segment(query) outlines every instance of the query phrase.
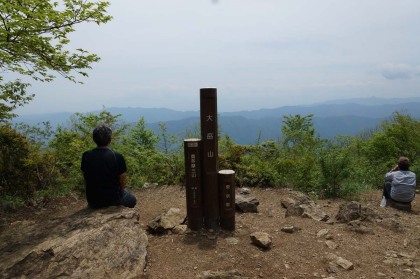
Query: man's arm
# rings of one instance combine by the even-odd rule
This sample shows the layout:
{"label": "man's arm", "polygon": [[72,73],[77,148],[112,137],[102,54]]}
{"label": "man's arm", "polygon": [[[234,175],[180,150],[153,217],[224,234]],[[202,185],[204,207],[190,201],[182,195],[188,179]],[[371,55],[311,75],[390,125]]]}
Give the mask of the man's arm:
{"label": "man's arm", "polygon": [[124,189],[126,186],[126,180],[127,176],[125,172],[120,175],[119,176],[119,184],[121,189]]}
{"label": "man's arm", "polygon": [[388,181],[392,181],[393,177],[393,172],[397,171],[399,170],[399,166],[398,165],[396,166],[387,173],[385,175],[385,180]]}

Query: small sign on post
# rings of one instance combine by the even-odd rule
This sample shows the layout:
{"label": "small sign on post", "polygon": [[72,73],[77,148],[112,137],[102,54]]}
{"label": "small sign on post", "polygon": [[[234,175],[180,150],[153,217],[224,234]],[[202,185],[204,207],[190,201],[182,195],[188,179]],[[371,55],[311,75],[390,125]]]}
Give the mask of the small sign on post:
{"label": "small sign on post", "polygon": [[187,213],[188,227],[192,230],[198,230],[202,229],[203,225],[203,218],[201,177],[201,143],[202,143],[200,139],[185,139],[184,142],[185,173],[186,189]]}
{"label": "small sign on post", "polygon": [[233,231],[235,230],[235,172],[232,170],[220,170],[218,173],[219,195],[220,226],[221,228],[226,230]]}
{"label": "small sign on post", "polygon": [[204,228],[215,230],[219,228],[219,210],[217,177],[218,165],[218,134],[217,127],[218,123],[217,108],[217,88],[202,88],[200,91],[200,111],[201,133],[203,143],[202,152],[203,157],[202,159],[203,203]]}

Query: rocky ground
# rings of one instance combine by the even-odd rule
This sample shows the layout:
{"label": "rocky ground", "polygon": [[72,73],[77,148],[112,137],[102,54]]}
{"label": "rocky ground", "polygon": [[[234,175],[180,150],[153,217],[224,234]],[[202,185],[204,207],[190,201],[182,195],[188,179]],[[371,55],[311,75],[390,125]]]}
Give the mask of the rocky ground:
{"label": "rocky ground", "polygon": [[[152,187],[135,192],[140,202],[133,212],[125,211],[113,219],[141,216],[130,228],[135,228],[141,234],[145,231],[148,239],[146,263],[141,272],[141,278],[420,278],[420,204],[417,199],[413,203],[413,209],[411,213],[396,210],[388,207],[384,208],[379,207],[381,193],[377,190],[361,196],[357,206],[359,215],[340,222],[335,219],[341,206],[349,201],[342,200],[317,200],[316,203],[320,210],[329,216],[329,220],[319,221],[309,218],[287,214],[287,210],[282,205],[286,204],[290,191],[283,189],[260,188],[252,189],[250,195],[259,200],[258,213],[236,213],[236,228],[234,232],[221,231],[212,233],[207,231],[188,232],[166,230],[164,234],[152,234],[147,232],[149,223],[156,217],[172,208],[177,208],[185,212],[185,193],[182,187],[176,186]],[[0,270],[5,274],[7,260],[22,252],[21,246],[37,242],[36,238],[45,237],[53,233],[58,234],[57,229],[52,229],[50,220],[58,220],[62,223],[69,222],[69,216],[84,218],[80,213],[87,209],[83,198],[71,197],[64,199],[46,200],[32,205],[24,210],[1,212],[0,221],[0,259]],[[256,232],[264,232],[271,242],[268,248],[262,248],[251,241],[251,235]],[[26,256],[25,261],[17,262],[13,276],[24,275],[24,265],[31,259]],[[49,250],[49,258],[42,257],[36,260],[46,262],[44,268],[49,268],[48,261],[53,257],[59,257],[59,252],[53,253]],[[25,239],[25,235],[30,234],[34,224],[40,232]],[[78,277],[73,273],[62,273],[62,277]],[[62,233],[75,234],[75,230],[66,228]],[[118,269],[114,274],[108,277],[118,278]],[[131,243],[127,249],[132,249],[136,243]],[[127,273],[123,274],[121,278],[127,278]],[[85,223],[76,225],[79,229]]]}

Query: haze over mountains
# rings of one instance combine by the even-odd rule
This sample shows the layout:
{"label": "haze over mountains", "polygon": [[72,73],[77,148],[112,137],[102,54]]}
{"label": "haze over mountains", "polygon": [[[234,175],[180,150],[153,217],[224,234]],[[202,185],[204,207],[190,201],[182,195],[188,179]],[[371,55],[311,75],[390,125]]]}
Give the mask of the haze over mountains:
{"label": "haze over mountains", "polygon": [[[336,135],[356,135],[366,130],[375,128],[383,120],[391,117],[394,112],[400,112],[409,114],[415,118],[420,119],[420,98],[396,98],[392,99],[372,98],[337,100],[306,106],[285,106],[272,109],[262,109],[250,111],[224,112],[219,112],[219,124],[222,134],[226,133],[236,142],[240,144],[255,144],[260,132],[262,141],[272,139],[277,140],[281,135],[281,128],[284,115],[293,115],[298,114],[302,116],[313,114],[315,128],[322,138],[330,138]],[[128,123],[135,123],[143,116],[148,127],[159,134],[159,122],[164,122],[169,133],[184,138],[187,130],[194,131],[199,125],[199,111],[179,111],[163,108],[113,108],[105,109],[113,114],[121,114],[121,119]],[[17,118],[13,122],[24,122],[32,125],[48,120],[53,126],[60,125],[66,125],[72,113],[59,113],[31,115],[24,115]]]}

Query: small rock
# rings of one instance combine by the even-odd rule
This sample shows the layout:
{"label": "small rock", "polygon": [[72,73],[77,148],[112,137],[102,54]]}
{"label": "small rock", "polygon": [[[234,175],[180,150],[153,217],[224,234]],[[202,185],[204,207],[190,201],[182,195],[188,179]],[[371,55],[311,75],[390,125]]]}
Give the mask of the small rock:
{"label": "small rock", "polygon": [[353,263],[343,258],[339,257],[336,261],[336,264],[346,270],[350,270],[354,269],[354,267]]}
{"label": "small rock", "polygon": [[255,232],[250,235],[250,236],[252,243],[257,246],[264,249],[269,249],[272,243],[272,237],[268,234],[264,232]]}
{"label": "small rock", "polygon": [[236,270],[232,270],[230,271],[205,271],[201,274],[197,277],[199,278],[204,279],[208,279],[227,278],[244,278],[240,272]]}
{"label": "small rock", "polygon": [[338,273],[339,271],[339,267],[334,263],[330,262],[327,268],[326,269],[327,272],[330,273]]}
{"label": "small rock", "polygon": [[180,235],[185,234],[187,231],[187,225],[178,225],[176,226],[172,229],[172,233]]}
{"label": "small rock", "polygon": [[151,188],[159,186],[158,185],[158,183],[146,183],[148,182],[144,183],[143,188],[148,189],[146,188]]}
{"label": "small rock", "polygon": [[326,255],[327,260],[328,260],[346,270],[350,270],[354,269],[354,267],[353,263],[343,258],[331,253],[330,253]]}
{"label": "small rock", "polygon": [[395,266],[403,266],[412,267],[413,265],[413,263],[411,259],[399,258],[387,258],[382,262],[388,265]]}
{"label": "small rock", "polygon": [[286,233],[293,233],[298,231],[302,229],[301,228],[293,226],[286,226],[282,228],[281,227],[281,231],[285,232]]}
{"label": "small rock", "polygon": [[386,277],[386,274],[379,272],[378,271],[377,276],[382,277]]}
{"label": "small rock", "polygon": [[335,242],[328,240],[324,243],[326,244],[328,248],[332,249],[336,249],[338,246]]}
{"label": "small rock", "polygon": [[234,237],[229,237],[225,239],[227,243],[231,245],[235,245],[239,243],[239,239]]}
{"label": "small rock", "polygon": [[317,233],[317,237],[319,238],[323,237],[329,233],[329,230],[327,229],[322,229]]}

